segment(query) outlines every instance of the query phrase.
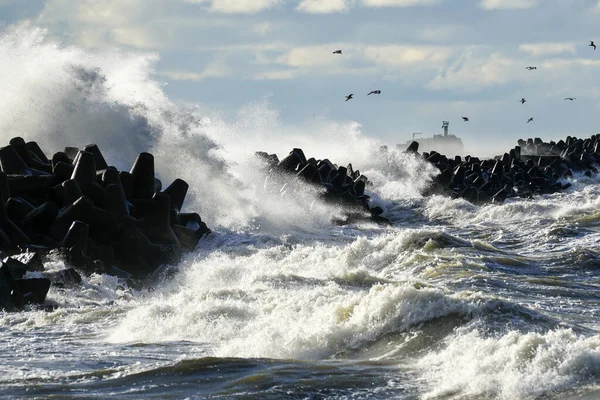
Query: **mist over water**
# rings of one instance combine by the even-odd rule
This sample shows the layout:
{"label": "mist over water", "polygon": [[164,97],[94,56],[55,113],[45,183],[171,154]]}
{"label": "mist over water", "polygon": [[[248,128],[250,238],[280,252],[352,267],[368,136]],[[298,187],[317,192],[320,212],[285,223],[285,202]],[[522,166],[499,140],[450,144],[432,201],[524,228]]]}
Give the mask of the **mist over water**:
{"label": "mist over water", "polygon": [[[246,225],[249,220],[270,211],[277,213],[277,208],[257,190],[264,185],[264,178],[253,152],[260,150],[278,154],[282,158],[295,147],[303,148],[308,157],[325,158],[344,166],[352,161],[357,169],[381,165],[378,155],[379,143],[362,135],[359,124],[329,121],[300,127],[285,127],[266,97],[242,108],[235,116],[224,116],[214,112],[202,113],[199,107],[182,108],[174,104],[165,96],[160,83],[151,78],[158,55],[130,53],[116,50],[92,53],[73,47],[64,47],[44,37],[44,30],[22,27],[7,31],[1,38],[0,45],[7,56],[0,59],[0,84],[5,88],[0,105],[6,111],[0,119],[0,131],[5,142],[18,135],[37,142],[49,152],[61,151],[65,146],[84,146],[89,143],[97,143],[107,159],[120,169],[128,169],[139,152],[146,151],[154,154],[157,173],[165,186],[178,176],[191,184],[187,206],[198,210],[210,225],[238,227]],[[276,218],[288,217],[290,209],[282,210]],[[311,199],[302,199],[303,203],[312,203]],[[305,206],[298,214],[307,214]],[[327,216],[321,211],[320,219]]]}
{"label": "mist over water", "polygon": [[[156,173],[165,187],[178,177],[191,184],[184,211],[198,212],[214,233],[152,287],[136,291],[114,276],[94,275],[85,278],[81,288],[51,289],[47,300],[58,306],[55,310],[0,314],[0,341],[5,349],[0,392],[9,397],[61,395],[73,390],[93,396],[183,397],[316,398],[485,399],[584,398],[600,386],[600,283],[596,276],[600,242],[599,179],[576,175],[568,192],[529,199],[511,199],[504,204],[476,206],[461,199],[421,195],[438,171],[430,165],[400,152],[381,153],[379,141],[368,136],[357,122],[316,119],[297,126],[285,125],[268,96],[248,104],[231,116],[204,105],[179,105],[165,95],[162,84],[153,78],[157,55],[114,50],[91,52],[47,40],[43,30],[21,26],[0,34],[0,133],[5,144],[14,136],[37,141],[49,155],[66,147],[97,143],[109,163],[128,170],[139,151],[154,153]],[[307,157],[326,158],[339,165],[351,164],[369,178],[368,191],[372,204],[381,206],[392,225],[364,222],[342,225],[332,223],[343,216],[343,209],[319,200],[320,189],[300,184],[283,185],[276,177],[266,179],[254,151],[265,151],[283,157],[294,148],[302,148]],[[63,268],[65,263],[56,259],[45,266],[49,271]]]}

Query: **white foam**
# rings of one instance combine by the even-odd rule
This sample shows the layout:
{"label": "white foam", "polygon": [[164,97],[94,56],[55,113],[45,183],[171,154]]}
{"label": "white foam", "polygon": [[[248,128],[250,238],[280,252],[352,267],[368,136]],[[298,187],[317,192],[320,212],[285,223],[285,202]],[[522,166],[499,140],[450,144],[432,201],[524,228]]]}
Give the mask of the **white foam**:
{"label": "white foam", "polygon": [[389,333],[403,332],[418,324],[444,315],[468,312],[469,306],[462,300],[456,299],[433,287],[415,288],[415,278],[411,272],[410,252],[416,238],[424,233],[409,230],[401,233],[384,235],[371,239],[359,238],[347,245],[313,245],[277,246],[242,254],[232,249],[214,252],[204,259],[190,262],[181,275],[159,294],[155,293],[130,312],[109,335],[109,340],[117,342],[145,342],[190,340],[209,344],[218,356],[230,356],[317,359],[330,357],[340,352],[355,350]]}
{"label": "white foam", "polygon": [[[437,171],[430,165],[402,153],[381,155],[378,141],[364,135],[358,122],[320,119],[292,127],[286,126],[267,98],[250,103],[233,116],[210,112],[202,105],[183,107],[172,103],[152,76],[156,55],[118,51],[90,52],[48,41],[41,30],[18,28],[0,36],[0,84],[4,91],[0,101],[0,139],[6,142],[16,134],[38,142],[48,153],[66,146],[98,143],[108,161],[127,170],[138,152],[149,151],[156,156],[156,169],[165,185],[178,176],[191,183],[185,211],[197,211],[218,235],[203,241],[199,250],[180,266],[181,273],[151,293],[132,294],[118,279],[98,274],[84,280],[83,289],[50,290],[48,300],[63,306],[56,311],[0,314],[0,326],[23,332],[41,328],[104,332],[110,343],[196,341],[206,354],[221,356],[321,359],[359,350],[389,334],[403,332],[444,315],[468,314],[479,304],[461,293],[446,293],[442,274],[424,284],[424,276],[448,260],[437,258],[439,247],[470,247],[471,231],[488,234],[482,246],[505,234],[511,239],[522,237],[531,239],[521,248],[533,253],[549,232],[537,228],[551,221],[597,226],[598,183],[578,175],[570,192],[527,200],[511,199],[503,205],[476,205],[442,196],[422,198],[420,194]],[[509,333],[490,338],[464,327],[451,336],[444,345],[418,362],[428,381],[428,397],[462,395],[529,398],[574,384],[577,376],[598,374],[598,336],[585,338],[565,329],[542,333]],[[423,229],[387,228],[361,226],[348,232],[329,223],[341,210],[318,201],[318,190],[299,185],[266,182],[253,155],[258,149],[284,157],[295,146],[303,149],[307,157],[326,158],[342,166],[350,163],[371,179],[372,201],[397,218],[407,210],[447,227]],[[562,246],[598,244],[596,235],[579,240],[565,239]],[[474,265],[457,260],[464,269]],[[432,257],[423,263],[423,253]]]}
{"label": "white foam", "polygon": [[572,330],[566,329],[553,330],[546,333],[529,333],[509,332],[500,336],[487,337],[476,331],[461,329],[456,335],[452,335],[440,351],[431,353],[418,361],[430,388],[425,398],[456,397],[477,397],[505,399],[529,399],[563,389],[568,389],[577,383],[581,383],[598,376],[600,372],[600,336],[585,337],[575,334]]}

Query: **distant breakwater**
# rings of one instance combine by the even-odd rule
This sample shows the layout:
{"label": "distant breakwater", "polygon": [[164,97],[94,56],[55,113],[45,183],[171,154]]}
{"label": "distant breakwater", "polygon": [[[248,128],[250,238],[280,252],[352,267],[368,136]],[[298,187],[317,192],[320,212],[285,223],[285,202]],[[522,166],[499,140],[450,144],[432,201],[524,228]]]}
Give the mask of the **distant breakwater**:
{"label": "distant breakwater", "polygon": [[[518,141],[518,145],[501,156],[486,159],[470,156],[448,156],[436,151],[418,153],[419,143],[414,140],[404,152],[419,157],[437,167],[439,172],[423,195],[441,194],[456,198],[463,198],[475,204],[502,203],[511,197],[531,198],[537,195],[555,193],[568,189],[572,184],[559,181],[572,176],[574,172],[580,172],[590,177],[598,172],[597,167],[600,163],[600,134],[584,139],[568,136],[565,140],[545,142],[539,138]],[[370,207],[369,196],[365,194],[365,187],[370,184],[368,178],[353,168],[351,162],[347,167],[337,165],[326,159],[306,158],[302,149],[294,148],[289,154],[280,160],[276,154],[269,154],[263,151],[256,152],[256,156],[267,165],[266,175],[288,176],[287,180],[279,181],[280,186],[286,185],[295,177],[313,185],[323,188],[322,199],[341,204],[356,212],[348,214],[347,222],[362,218],[370,218],[378,222],[390,222],[381,215],[384,211],[379,207]],[[382,146],[381,151],[382,155],[389,152],[386,146]]]}
{"label": "distant breakwater", "polygon": [[[565,140],[545,142],[539,138],[524,140],[520,139],[517,146],[500,156],[490,159],[481,159],[470,156],[450,158],[435,151],[422,153],[420,157],[438,168],[440,172],[429,189],[425,194],[444,194],[456,198],[463,198],[475,204],[486,203],[502,203],[508,198],[516,197],[530,198],[536,195],[560,192],[570,187],[570,183],[561,183],[560,180],[573,176],[573,172],[580,172],[590,177],[598,173],[597,167],[600,163],[600,133],[585,139],[569,136]],[[412,142],[405,151],[419,156],[417,142]]]}
{"label": "distant breakwater", "polygon": [[[120,171],[106,162],[98,146],[91,144],[82,149],[71,147],[56,153],[49,159],[36,142],[25,142],[24,138],[14,137],[7,146],[0,148],[0,249],[3,258],[0,268],[0,309],[18,310],[30,304],[43,304],[51,284],[62,286],[81,283],[81,274],[104,273],[119,276],[133,283],[145,281],[163,265],[177,263],[184,253],[194,249],[200,239],[211,232],[198,213],[181,212],[188,189],[188,183],[177,178],[163,191],[161,181],[155,177],[154,156],[149,153],[139,153],[130,171]],[[43,262],[48,258],[63,259],[68,268],[50,273],[44,270]]]}

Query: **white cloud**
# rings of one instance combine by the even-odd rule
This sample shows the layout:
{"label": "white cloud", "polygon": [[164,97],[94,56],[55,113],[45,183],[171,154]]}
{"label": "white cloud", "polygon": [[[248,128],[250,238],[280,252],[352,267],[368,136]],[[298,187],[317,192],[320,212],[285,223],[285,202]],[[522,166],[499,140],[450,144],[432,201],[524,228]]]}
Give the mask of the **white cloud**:
{"label": "white cloud", "polygon": [[163,71],[159,73],[156,73],[156,75],[162,76],[174,81],[199,81],[203,79],[202,75],[200,73],[189,71],[184,71],[174,70],[172,71]]}
{"label": "white cloud", "polygon": [[567,70],[572,68],[583,67],[600,67],[600,60],[584,59],[556,59],[544,61],[541,65],[543,69],[560,69]]}
{"label": "white cloud", "polygon": [[542,74],[545,82],[551,82],[553,85],[546,85],[543,90],[547,90],[550,86],[554,88],[553,92],[558,96],[562,97],[571,96],[581,99],[586,97],[590,99],[595,99],[600,106],[599,98],[600,100],[600,90],[597,86],[589,83],[594,81],[600,69],[600,60],[577,58],[567,58],[565,59],[550,59],[540,63],[538,71]]}
{"label": "white cloud", "polygon": [[219,78],[229,76],[233,73],[232,69],[220,61],[215,63],[209,64],[203,71],[199,72],[175,70],[157,73],[157,75],[163,76],[171,80],[180,81],[193,81],[198,82],[210,78]]}
{"label": "white cloud", "polygon": [[57,31],[63,31],[66,22],[71,30],[70,35],[80,44],[90,47],[104,47],[114,45],[124,45],[147,49],[156,49],[161,41],[156,34],[156,30],[146,29],[136,22],[140,18],[140,14],[143,4],[143,0],[129,0],[125,2],[121,0],[107,0],[103,1],[89,0],[48,0],[36,22],[44,26],[55,27]]}
{"label": "white cloud", "polygon": [[185,0],[189,3],[206,4],[210,4],[210,10],[214,12],[227,13],[244,13],[249,14],[256,13],[274,6],[280,3],[280,0]]}
{"label": "white cloud", "polygon": [[337,12],[343,12],[347,10],[354,5],[354,0],[303,0],[296,9],[302,12],[317,14],[323,14]]}
{"label": "white cloud", "polygon": [[417,46],[395,45],[383,45],[381,46],[367,46],[364,50],[364,57],[368,60],[377,64],[390,67],[399,67],[418,64],[425,68],[438,67],[447,61],[454,51],[450,47],[434,46]]}
{"label": "white cloud", "polygon": [[338,64],[347,60],[349,57],[345,55],[341,56],[332,54],[332,51],[344,47],[338,44],[336,45],[324,45],[300,47],[295,48],[276,58],[275,62],[293,67],[308,67],[332,65]]}
{"label": "white cloud", "polygon": [[[143,0],[47,0],[41,13],[35,20],[36,24],[47,28],[51,34],[62,37],[83,47],[100,48],[109,48],[113,46],[124,46],[147,50],[184,49],[188,50],[207,43],[219,43],[219,39],[213,40],[212,34],[217,30],[226,31],[230,35],[223,35],[226,42],[232,42],[231,34],[240,36],[240,43],[251,41],[251,36],[265,37],[270,34],[275,23],[267,21],[246,20],[242,21],[230,15],[207,12],[213,0],[207,2],[207,6],[175,6],[185,0],[158,0],[151,2]],[[253,7],[259,7],[278,0],[259,0],[250,4]],[[247,7],[246,2],[235,3],[238,7]],[[225,6],[228,4],[215,2],[214,6]],[[219,45],[217,51],[225,46]]]}
{"label": "white cloud", "polygon": [[127,24],[138,14],[143,6],[142,0],[131,0],[124,2],[120,0],[107,0],[103,1],[85,0],[74,3],[68,0],[56,0],[50,3],[55,7],[57,7],[65,13],[57,17],[64,20],[65,15],[69,15],[74,8],[79,21],[96,24],[104,24],[112,26]]}
{"label": "white cloud", "polygon": [[[378,75],[383,79],[390,80],[402,80],[413,84],[419,82],[423,83],[431,79],[432,75],[445,68],[450,58],[457,50],[450,47],[436,46],[382,45],[348,44],[336,43],[332,44],[300,47],[294,48],[277,56],[269,56],[263,52],[259,51],[255,54],[255,64],[263,65],[266,70],[269,65],[282,65],[292,68],[283,70],[277,69],[271,70],[267,73],[257,73],[254,79],[293,79],[305,74],[316,75],[334,75],[338,76],[349,75],[365,76]],[[331,54],[334,49],[341,49],[345,52],[341,56]]]}
{"label": "white cloud", "polygon": [[538,4],[540,0],[481,0],[480,6],[484,9],[490,10],[497,9],[502,9],[506,10],[513,9],[526,9],[534,7]]}
{"label": "white cloud", "polygon": [[575,43],[532,43],[530,44],[523,44],[518,47],[520,51],[528,53],[535,57],[539,56],[554,55],[563,53],[567,53],[576,54]]}
{"label": "white cloud", "polygon": [[370,7],[383,7],[392,6],[399,7],[422,6],[428,6],[437,4],[441,2],[441,0],[362,0],[362,5]]}
{"label": "white cloud", "polygon": [[345,67],[334,66],[327,68],[296,68],[261,71],[253,74],[251,79],[258,80],[284,80],[295,79],[305,75],[309,77],[331,75],[329,76],[352,75],[359,77],[369,76],[380,73],[376,67],[360,67],[356,68],[350,67]]}
{"label": "white cloud", "polygon": [[150,31],[141,27],[120,27],[112,30],[110,33],[115,42],[121,45],[131,46],[140,49],[155,49],[160,46],[160,40],[149,33]]}
{"label": "white cloud", "polygon": [[302,71],[295,69],[288,69],[286,70],[280,70],[262,71],[254,75],[253,80],[286,80],[293,79],[300,75]]}
{"label": "white cloud", "polygon": [[468,92],[479,92],[482,88],[505,84],[519,76],[517,72],[522,70],[522,64],[512,59],[507,58],[502,55],[497,53],[493,53],[487,57],[480,57],[474,56],[472,50],[467,50],[458,60],[428,83],[427,87],[431,89],[451,89],[460,90]]}

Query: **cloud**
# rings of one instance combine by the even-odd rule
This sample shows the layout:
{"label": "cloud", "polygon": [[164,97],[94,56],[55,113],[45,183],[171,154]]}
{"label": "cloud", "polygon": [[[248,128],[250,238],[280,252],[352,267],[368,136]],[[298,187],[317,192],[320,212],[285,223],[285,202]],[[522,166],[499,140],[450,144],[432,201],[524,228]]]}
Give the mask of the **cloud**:
{"label": "cloud", "polygon": [[238,13],[253,14],[272,7],[280,3],[280,0],[184,0],[188,3],[205,4],[210,4],[209,11],[224,13]]}
{"label": "cloud", "polygon": [[220,78],[232,75],[234,71],[226,62],[225,57],[219,57],[211,62],[200,72],[178,70],[164,71],[156,74],[176,81],[194,81],[196,82],[211,78]]}
{"label": "cloud", "polygon": [[437,4],[443,0],[362,0],[362,5],[369,7],[386,7],[390,6],[397,7],[424,6],[429,6]]}
{"label": "cloud", "polygon": [[174,70],[170,71],[163,71],[155,74],[157,75],[165,77],[171,80],[176,81],[200,81],[204,78],[200,73],[189,71],[185,71]]}
{"label": "cloud", "polygon": [[542,67],[545,69],[557,69],[566,70],[570,69],[574,67],[593,67],[597,68],[600,67],[600,60],[582,59],[554,59],[542,62]]}
{"label": "cloud", "polygon": [[518,76],[517,71],[521,71],[522,64],[512,59],[506,57],[498,53],[493,53],[488,56],[483,57],[479,57],[475,55],[473,50],[469,49],[451,65],[438,75],[426,85],[427,88],[437,90],[446,90],[451,89],[469,92],[477,92],[484,88],[492,86],[503,85],[514,79]]}
{"label": "cloud", "polygon": [[375,45],[364,48],[364,58],[379,65],[390,67],[399,67],[418,64],[425,68],[438,67],[446,62],[455,51],[449,47],[435,46],[419,46],[397,45],[382,45],[380,46]]}
{"label": "cloud", "polygon": [[301,75],[302,71],[297,69],[288,69],[284,70],[280,70],[262,71],[260,73],[256,73],[253,77],[254,80],[286,80],[293,79]]}
{"label": "cloud", "polygon": [[139,14],[140,10],[143,6],[142,0],[130,0],[125,2],[118,0],[107,0],[103,1],[85,0],[74,3],[68,0],[56,0],[48,3],[52,7],[56,7],[65,14],[58,15],[58,19],[64,19],[65,16],[72,13],[73,8],[79,21],[95,24],[103,24],[112,26],[128,24],[134,16]]}
{"label": "cloud", "polygon": [[219,78],[229,76],[231,71],[224,69],[211,67],[207,67],[206,69],[199,73],[198,72],[174,70],[170,71],[164,71],[156,74],[162,76],[174,81],[189,81],[198,82],[210,78]]}
{"label": "cloud", "polygon": [[317,14],[324,14],[338,12],[342,12],[346,11],[354,5],[354,0],[303,0],[296,9],[301,12]]}
{"label": "cloud", "polygon": [[[84,47],[97,48],[109,48],[113,46],[124,46],[153,51],[188,50],[209,44],[215,46],[218,51],[234,44],[251,42],[253,37],[265,37],[269,35],[276,24],[270,21],[251,18],[242,20],[230,14],[218,14],[208,12],[211,2],[207,2],[207,7],[185,4],[186,0],[157,0],[150,2],[143,0],[46,0],[44,8],[34,22],[48,29],[50,33]],[[265,0],[252,1],[252,8],[268,4]],[[238,7],[247,7],[244,2],[236,3]],[[222,6],[227,4],[218,3]]]}
{"label": "cloud", "polygon": [[526,9],[534,7],[538,4],[540,0],[482,0],[480,4],[482,8],[487,10],[502,9],[506,10],[515,9]]}
{"label": "cloud", "polygon": [[114,28],[110,33],[116,43],[141,49],[154,49],[160,46],[158,38],[151,36],[149,31],[141,27],[132,27],[128,28],[124,27]]}
{"label": "cloud", "polygon": [[347,61],[350,57],[344,56],[336,56],[332,54],[332,51],[339,48],[345,48],[339,44],[331,44],[329,45],[319,45],[293,48],[293,49],[281,55],[275,59],[275,63],[283,64],[292,67],[310,67],[332,65],[338,64],[341,62]]}
{"label": "cloud", "polygon": [[[258,50],[255,54],[254,64],[262,66],[267,73],[257,72],[253,79],[290,79],[297,78],[303,75],[318,76],[353,76],[363,77],[376,75],[385,80],[403,80],[410,84],[427,83],[437,73],[446,68],[450,58],[458,52],[452,47],[422,45],[376,45],[331,43],[323,45],[296,47],[282,53],[275,50],[273,54]],[[338,56],[331,54],[334,49],[344,49],[344,56]],[[268,68],[276,65],[290,68]]]}
{"label": "cloud", "polygon": [[107,0],[103,1],[87,0],[76,1],[72,0],[47,0],[43,10],[37,18],[36,23],[63,32],[66,25],[70,29],[69,35],[79,43],[89,47],[106,47],[114,44],[130,46],[146,49],[159,47],[159,36],[155,35],[152,30],[146,30],[137,22],[140,18],[140,14],[143,7],[143,0],[131,0],[124,2],[120,0]]}
{"label": "cloud", "polygon": [[379,73],[379,70],[375,67],[344,67],[335,66],[328,68],[301,68],[279,69],[269,70],[257,72],[252,75],[250,79],[257,80],[289,80],[298,78],[302,76],[308,76],[312,79],[318,76],[329,76],[338,77],[344,75],[351,75],[359,78],[363,78],[366,76],[371,76]]}
{"label": "cloud", "polygon": [[555,89],[556,95],[561,97],[570,96],[581,98],[587,97],[596,100],[596,105],[599,106],[598,100],[600,97],[600,88],[590,83],[594,81],[600,69],[600,60],[579,58],[569,58],[567,59],[552,59],[546,60],[539,64],[539,70],[552,85]]}
{"label": "cloud", "polygon": [[554,55],[565,53],[569,53],[574,54],[576,53],[575,47],[575,43],[533,43],[529,44],[523,44],[519,46],[519,50],[530,54],[535,57],[541,56]]}

